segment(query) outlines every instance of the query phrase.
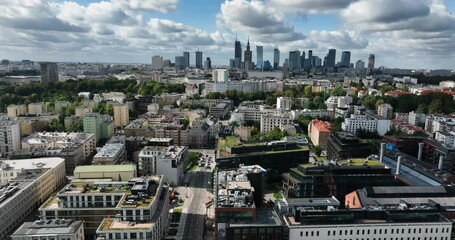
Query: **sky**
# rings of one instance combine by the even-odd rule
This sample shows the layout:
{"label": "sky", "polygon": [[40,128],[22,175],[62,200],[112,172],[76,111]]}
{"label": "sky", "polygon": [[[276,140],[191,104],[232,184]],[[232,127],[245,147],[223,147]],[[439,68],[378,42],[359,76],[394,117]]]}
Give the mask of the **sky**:
{"label": "sky", "polygon": [[455,69],[455,0],[230,0],[41,0],[0,0],[0,58],[14,60],[30,59],[36,61],[76,62],[149,63],[152,56],[159,55],[174,62],[175,57],[185,51],[191,52],[190,64],[194,64],[195,50],[203,51],[205,57],[210,57],[214,65],[227,65],[234,54],[234,42],[237,36],[245,50],[248,37],[253,51],[253,62],[256,58],[256,45],[264,46],[264,60],[273,61],[273,49],[279,47],[282,63],[290,51],[298,50],[303,51],[313,50],[313,54],[323,58],[331,47],[337,49],[337,61],[340,61],[342,51],[352,51],[351,62],[359,60],[367,61],[368,55],[372,53],[376,55],[376,66],[385,66],[391,68]]}

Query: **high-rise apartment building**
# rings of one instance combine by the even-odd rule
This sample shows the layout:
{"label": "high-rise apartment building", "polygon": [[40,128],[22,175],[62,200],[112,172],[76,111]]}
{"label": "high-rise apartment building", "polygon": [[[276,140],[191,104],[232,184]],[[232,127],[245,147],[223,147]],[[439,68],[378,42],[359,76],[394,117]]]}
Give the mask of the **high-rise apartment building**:
{"label": "high-rise apartment building", "polygon": [[393,107],[389,104],[385,103],[387,104],[382,104],[378,106],[378,115],[383,117],[387,119],[392,119],[393,117]]}
{"label": "high-rise apartment building", "polygon": [[113,106],[114,114],[114,127],[125,127],[129,122],[129,110],[128,105],[124,104],[116,104]]}
{"label": "high-rise apartment building", "polygon": [[263,46],[256,46],[257,61],[256,64],[257,68],[262,70],[263,68]]}
{"label": "high-rise apartment building", "polygon": [[20,137],[21,135],[20,124],[18,121],[10,120],[0,120],[0,157],[4,154],[10,154],[17,151],[21,149]]}
{"label": "high-rise apartment building", "polygon": [[159,70],[163,68],[163,58],[164,57],[156,55],[158,56],[153,56],[152,59],[152,69],[155,70]]}
{"label": "high-rise apartment building", "polygon": [[342,52],[341,63],[341,67],[348,67],[350,66],[351,58],[351,52],[349,51],[344,51]]}
{"label": "high-rise apartment building", "polygon": [[276,70],[278,69],[280,65],[279,66],[280,58],[280,50],[277,48],[274,49],[274,54],[273,69]]}
{"label": "high-rise apartment building", "polygon": [[196,68],[201,69],[203,68],[203,52],[199,51],[196,51],[195,55],[196,59],[195,58],[196,62],[195,60],[196,64]]}
{"label": "high-rise apartment building", "polygon": [[47,112],[46,106],[43,103],[39,102],[37,103],[32,103],[28,104],[28,113],[31,114],[35,115],[42,114]]}
{"label": "high-rise apartment building", "polygon": [[57,63],[47,62],[42,62],[40,63],[41,77],[41,83],[45,84],[53,82],[58,82],[58,67]]}
{"label": "high-rise apartment building", "polygon": [[16,117],[24,115],[28,114],[27,113],[27,106],[24,104],[20,105],[11,105],[7,107],[7,116],[10,117]]}

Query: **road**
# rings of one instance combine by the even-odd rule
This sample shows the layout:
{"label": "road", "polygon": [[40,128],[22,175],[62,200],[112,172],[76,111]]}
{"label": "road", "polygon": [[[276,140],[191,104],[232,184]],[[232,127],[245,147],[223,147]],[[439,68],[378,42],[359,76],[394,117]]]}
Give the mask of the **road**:
{"label": "road", "polygon": [[[187,218],[184,230],[183,239],[194,240],[204,239],[204,228],[206,213],[206,204],[209,200],[209,192],[206,190],[210,187],[212,175],[212,168],[207,169],[203,166],[199,167],[197,171],[188,171],[189,177],[188,185],[189,191],[188,197],[189,197],[191,202],[188,208]],[[214,151],[206,150],[202,151],[204,157],[207,155],[211,156],[213,161],[214,157]],[[209,160],[205,160],[206,162]]]}

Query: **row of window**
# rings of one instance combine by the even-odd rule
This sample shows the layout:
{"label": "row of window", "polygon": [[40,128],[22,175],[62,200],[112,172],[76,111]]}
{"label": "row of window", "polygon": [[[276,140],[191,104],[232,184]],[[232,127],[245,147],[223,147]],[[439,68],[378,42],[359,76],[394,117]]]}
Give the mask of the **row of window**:
{"label": "row of window", "polygon": [[[345,235],[349,235],[351,236],[355,234],[357,235],[374,234],[374,235],[379,234],[388,234],[388,229],[357,229],[355,233],[353,229],[349,230],[339,230],[338,233],[339,236]],[[418,234],[424,233],[428,234],[437,233],[439,232],[439,228],[426,228],[425,227],[424,232],[422,228],[412,228],[414,229],[409,228],[407,232],[409,234],[413,233],[415,234],[420,233]],[[392,229],[394,228],[390,229],[390,234],[405,234],[405,229]],[[305,231],[305,235],[307,237],[312,236],[319,236],[319,231]],[[336,236],[337,232],[336,230],[330,230],[327,232],[327,236]],[[441,233],[449,233],[450,229],[448,228],[441,228]],[[303,231],[301,231],[299,236],[303,237],[304,233]],[[426,238],[423,240],[427,240]]]}

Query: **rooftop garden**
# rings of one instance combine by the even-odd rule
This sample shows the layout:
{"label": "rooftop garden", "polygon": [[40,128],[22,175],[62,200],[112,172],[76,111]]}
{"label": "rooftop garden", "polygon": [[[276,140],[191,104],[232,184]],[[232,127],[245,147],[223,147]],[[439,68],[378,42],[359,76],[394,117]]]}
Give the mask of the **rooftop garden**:
{"label": "rooftop garden", "polygon": [[383,164],[378,161],[374,160],[369,160],[362,158],[355,158],[357,159],[344,160],[339,162],[343,165],[358,166],[367,166],[372,167],[379,166],[383,166]]}

